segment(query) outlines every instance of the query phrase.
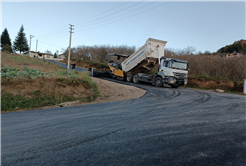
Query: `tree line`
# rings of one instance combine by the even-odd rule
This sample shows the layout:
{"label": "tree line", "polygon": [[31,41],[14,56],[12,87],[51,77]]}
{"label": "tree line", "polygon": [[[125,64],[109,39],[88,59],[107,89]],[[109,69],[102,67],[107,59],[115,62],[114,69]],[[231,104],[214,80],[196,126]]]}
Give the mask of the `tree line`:
{"label": "tree line", "polygon": [[[82,45],[80,46],[79,46],[71,48],[70,57],[72,59],[90,61],[92,61],[100,63],[106,63],[107,61],[107,54],[110,53],[124,54],[129,55],[133,54],[136,50],[136,47],[134,46],[121,45],[119,46],[103,45],[97,46],[98,45],[90,46],[86,46]],[[67,59],[68,56],[68,49],[67,49],[64,54]]]}
{"label": "tree line", "polygon": [[236,52],[243,53],[241,54],[246,54],[246,40],[240,39],[242,40],[236,41],[232,44],[231,45],[227,45],[224,47],[221,48],[216,52],[221,53],[231,53],[235,51]]}
{"label": "tree line", "polygon": [[227,79],[235,81],[241,81],[246,78],[246,56],[243,56],[239,58],[225,58],[225,54],[224,53],[220,53],[200,54],[202,55],[190,53],[186,54],[184,49],[180,54],[167,49],[166,51],[165,49],[165,57],[170,58],[174,58],[178,59],[187,60],[189,64],[189,74],[198,75],[202,75],[214,77],[218,77]]}
{"label": "tree line", "polygon": [[13,47],[12,45],[7,28],[5,28],[1,35],[1,50],[3,51],[7,51],[12,53],[14,51],[18,51],[21,53],[19,54],[28,52],[29,48],[26,37],[24,32],[24,28],[23,25],[22,25],[16,37],[14,42],[13,43]]}

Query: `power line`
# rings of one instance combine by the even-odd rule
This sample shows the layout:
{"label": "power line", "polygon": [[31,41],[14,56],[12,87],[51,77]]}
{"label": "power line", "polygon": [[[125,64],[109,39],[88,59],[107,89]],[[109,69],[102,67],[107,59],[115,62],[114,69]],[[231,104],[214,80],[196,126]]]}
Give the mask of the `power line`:
{"label": "power line", "polygon": [[[63,27],[58,29],[55,31],[45,34],[39,35],[35,35],[39,37],[42,36],[51,36],[65,31],[67,29],[63,29],[67,27],[67,26],[68,25],[64,26]],[[127,3],[131,1],[133,0],[131,0],[129,1],[128,1],[122,4],[111,9],[99,14],[83,20],[76,22],[74,24],[85,21],[86,20],[90,20],[88,19],[94,18],[105,13],[108,13],[110,11],[120,7],[121,6],[122,6]],[[61,31],[58,31],[59,30]]]}
{"label": "power line", "polygon": [[64,25],[63,27],[58,29],[55,31],[48,33],[40,35],[35,35],[39,37],[40,36],[47,36],[50,35],[48,36],[55,34],[66,30],[67,29],[67,25],[65,29],[65,27]]}
{"label": "power line", "polygon": [[[56,31],[42,35],[36,35],[40,37],[41,36],[49,36],[47,37],[42,37],[40,38],[47,39],[55,39],[66,36],[68,34],[63,33],[67,30],[63,28],[65,27],[62,27],[60,31]],[[103,17],[97,18],[99,19],[95,19],[91,21],[88,22],[94,22],[102,18],[104,18],[112,15],[116,13],[118,13],[130,8],[139,4],[143,2],[144,1],[146,0],[144,0],[128,7],[124,8],[119,11],[117,11],[113,13],[107,15]],[[130,2],[132,0],[128,1],[112,9],[118,8],[124,5],[125,4]],[[91,17],[84,20],[88,20],[97,16],[99,16],[98,15]],[[100,14],[99,15],[109,12],[110,11],[105,11],[107,12],[104,12]],[[49,37],[54,36],[54,38],[51,38]],[[78,21],[80,22],[84,21],[83,19],[82,21]],[[61,36],[59,35],[62,34]],[[115,16],[114,18],[116,18]],[[110,20],[109,18],[108,20]]]}
{"label": "power line", "polygon": [[108,12],[117,8],[124,5],[125,4],[131,1],[133,0],[131,0],[129,1],[128,1],[120,5],[106,11],[97,15],[91,17],[77,22],[72,23],[74,24],[78,24],[76,23],[82,22],[86,20],[88,20],[95,17],[99,16],[105,13],[109,13]]}
{"label": "power line", "polygon": [[173,0],[168,2],[167,2],[163,4],[149,9],[142,12],[137,13],[137,14],[126,17],[115,21],[109,22],[109,23],[98,26],[92,28],[88,28],[80,31],[76,31],[78,32],[85,31],[93,29],[104,26],[117,22],[128,18],[133,17],[135,16],[143,13],[154,9],[160,7],[169,3],[173,1],[175,0]]}
{"label": "power line", "polygon": [[42,44],[50,45],[58,47],[63,47],[65,46],[60,46],[52,44],[46,43],[39,41],[39,43],[44,43]]}
{"label": "power line", "polygon": [[[158,2],[159,0],[152,2],[145,5],[139,8],[125,13],[121,14],[122,15],[131,13],[141,9],[154,3]],[[118,17],[118,16],[105,20],[103,20],[99,22],[93,23],[95,24],[87,25],[79,26],[78,30],[79,29],[81,29],[81,27],[86,27],[96,24],[104,22]]]}
{"label": "power line", "polygon": [[88,22],[90,23],[91,22],[95,22],[95,21],[103,19],[109,16],[110,17],[115,14],[123,11],[135,6],[145,1],[146,0],[142,0],[144,1],[141,1],[128,7],[122,9],[113,13],[111,13],[105,16],[100,17],[97,19],[95,19],[91,21]]}

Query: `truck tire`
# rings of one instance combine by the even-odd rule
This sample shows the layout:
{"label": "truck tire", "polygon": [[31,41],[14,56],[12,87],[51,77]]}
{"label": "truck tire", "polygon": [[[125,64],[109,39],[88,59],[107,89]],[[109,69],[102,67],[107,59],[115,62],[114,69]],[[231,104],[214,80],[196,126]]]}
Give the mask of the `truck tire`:
{"label": "truck tire", "polygon": [[126,77],[127,82],[132,82],[132,74],[128,74]]}
{"label": "truck tire", "polygon": [[136,73],[133,77],[133,83],[136,83],[136,85],[139,81],[138,73],[137,75]]}
{"label": "truck tire", "polygon": [[163,82],[161,78],[160,77],[156,77],[158,78],[155,78],[154,85],[157,87],[161,87],[163,84]]}
{"label": "truck tire", "polygon": [[180,86],[178,85],[171,85],[172,88],[178,88]]}

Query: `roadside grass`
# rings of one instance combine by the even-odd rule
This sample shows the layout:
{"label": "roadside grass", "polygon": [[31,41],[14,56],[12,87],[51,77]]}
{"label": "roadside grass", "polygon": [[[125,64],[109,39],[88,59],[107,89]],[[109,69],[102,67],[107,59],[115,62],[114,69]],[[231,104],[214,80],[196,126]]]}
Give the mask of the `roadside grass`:
{"label": "roadside grass", "polygon": [[32,69],[36,69],[37,68],[42,72],[48,73],[52,71],[59,71],[63,69],[65,69],[58,65],[56,65],[48,61],[45,61],[41,59],[31,58],[32,57],[17,55],[13,54],[9,54],[5,52],[1,52],[1,68],[4,67],[8,66],[10,67],[23,68],[24,64],[25,65]]}
{"label": "roadside grass", "polygon": [[1,84],[3,89],[4,88],[8,90],[2,90],[1,103],[1,108],[2,112],[7,111],[11,111],[19,109],[27,109],[27,110],[39,107],[45,106],[56,105],[60,103],[78,100],[82,103],[94,101],[98,97],[100,96],[96,82],[92,82],[92,79],[88,76],[86,74],[80,73],[77,78],[70,78],[66,76],[57,76],[41,77],[36,79],[32,79],[28,77],[24,78],[4,79],[1,79]]}
{"label": "roadside grass", "polygon": [[93,82],[86,72],[80,72],[73,70],[68,70],[61,67],[53,64],[46,61],[36,59],[23,56],[8,54],[2,54],[3,62],[2,60],[1,79],[1,112],[20,110],[28,110],[41,107],[46,106],[58,105],[60,103],[78,100],[82,103],[94,101],[98,97],[100,96],[97,85],[97,83]]}
{"label": "roadside grass", "polygon": [[246,95],[246,94],[243,93],[243,81],[235,81],[223,78],[215,77],[200,75],[189,75],[188,78],[188,82],[186,86],[181,86],[184,88],[189,88],[205,90],[211,90],[216,91],[214,90],[219,89],[224,90],[225,93],[229,93],[242,95]]}

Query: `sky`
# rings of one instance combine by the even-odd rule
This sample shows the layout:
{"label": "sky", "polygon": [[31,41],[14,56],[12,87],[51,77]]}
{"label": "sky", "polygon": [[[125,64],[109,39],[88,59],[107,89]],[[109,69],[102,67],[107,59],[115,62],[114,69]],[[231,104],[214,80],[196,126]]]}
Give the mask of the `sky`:
{"label": "sky", "polygon": [[34,51],[44,52],[49,49],[53,54],[58,50],[60,55],[69,45],[69,39],[70,35],[69,30],[70,24],[73,25],[71,47],[83,46],[106,45],[117,46],[122,45],[135,46],[138,48],[145,44],[147,38],[152,38],[167,41],[166,48],[177,49],[183,49],[189,46],[193,47],[198,51],[204,52],[206,51],[215,52],[219,49],[234,42],[245,38],[246,31],[245,16],[245,1],[219,1],[215,2],[207,1],[182,1],[168,0],[170,1],[154,0],[148,1],[144,0],[132,1],[134,0],[118,1],[55,1],[51,2],[43,1],[1,1],[1,33],[6,27],[13,43],[22,25],[24,26],[24,31],[30,47],[30,35],[34,36],[31,40],[31,50]]}

